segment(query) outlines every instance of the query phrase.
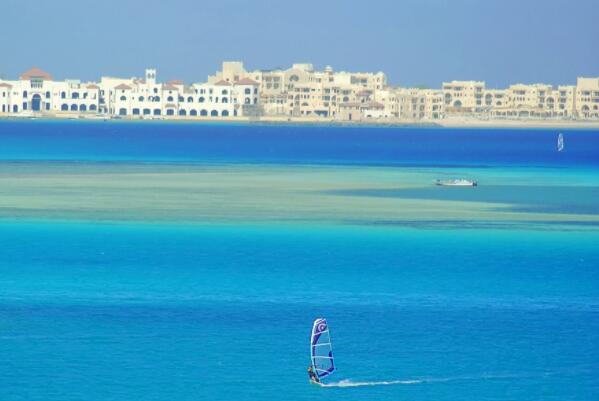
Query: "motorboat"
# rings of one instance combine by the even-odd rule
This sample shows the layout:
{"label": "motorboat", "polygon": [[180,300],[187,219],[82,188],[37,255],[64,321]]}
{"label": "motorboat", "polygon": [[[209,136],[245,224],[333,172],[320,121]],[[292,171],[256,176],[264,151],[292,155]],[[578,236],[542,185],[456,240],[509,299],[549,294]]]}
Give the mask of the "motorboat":
{"label": "motorboat", "polygon": [[438,186],[466,186],[473,187],[477,186],[477,181],[470,180],[466,179],[452,179],[448,180],[436,180],[435,184]]}

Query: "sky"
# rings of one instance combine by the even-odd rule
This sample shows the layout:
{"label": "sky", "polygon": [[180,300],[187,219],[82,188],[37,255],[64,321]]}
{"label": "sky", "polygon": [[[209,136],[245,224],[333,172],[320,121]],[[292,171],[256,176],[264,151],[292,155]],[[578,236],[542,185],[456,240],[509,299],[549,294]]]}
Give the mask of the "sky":
{"label": "sky", "polygon": [[330,64],[336,70],[385,72],[392,85],[440,87],[443,80],[485,80],[488,87],[505,87],[513,83],[574,84],[577,76],[599,76],[599,0],[227,0],[0,0],[0,78],[12,79],[33,66],[40,67],[58,79],[99,80],[101,75],[128,77],[142,76],[146,67],[157,67],[159,81],[179,79],[189,82],[200,82],[219,69],[223,60],[242,60],[248,70],[290,67],[291,63],[310,62],[319,70]]}

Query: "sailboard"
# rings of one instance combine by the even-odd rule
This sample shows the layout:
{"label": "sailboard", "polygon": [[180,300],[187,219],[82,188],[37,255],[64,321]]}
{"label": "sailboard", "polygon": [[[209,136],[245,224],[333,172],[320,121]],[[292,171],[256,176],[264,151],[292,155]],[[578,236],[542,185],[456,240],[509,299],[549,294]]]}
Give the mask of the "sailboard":
{"label": "sailboard", "polygon": [[319,380],[325,378],[334,373],[336,369],[334,362],[330,332],[326,319],[322,318],[319,318],[314,321],[312,329],[310,343],[311,364],[314,372]]}
{"label": "sailboard", "polygon": [[560,152],[564,150],[564,138],[562,133],[560,133],[558,134],[557,145],[557,151]]}

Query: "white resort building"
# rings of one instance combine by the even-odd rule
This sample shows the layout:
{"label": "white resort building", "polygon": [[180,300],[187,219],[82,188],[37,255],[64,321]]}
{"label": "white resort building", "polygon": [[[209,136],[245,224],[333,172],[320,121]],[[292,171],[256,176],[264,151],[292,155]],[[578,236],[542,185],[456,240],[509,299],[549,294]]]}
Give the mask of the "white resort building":
{"label": "white resort building", "polygon": [[0,80],[0,117],[22,117],[45,116],[75,118],[168,119],[260,119],[307,121],[398,122],[437,121],[451,116],[510,119],[599,119],[599,78],[578,78],[575,85],[562,85],[555,87],[545,84],[514,84],[505,89],[488,89],[484,81],[459,81],[443,82],[441,89],[393,87],[388,85],[386,75],[382,73],[334,71],[329,65],[322,71],[316,71],[311,63],[292,64],[291,68],[247,71],[241,61],[223,62],[222,70],[208,77],[206,82],[186,84],[177,80],[162,83],[158,81],[156,69],[146,69],[144,76],[128,78],[102,77],[99,82],[85,82],[69,79],[56,82],[51,75],[38,68],[33,68],[20,75],[18,80]]}

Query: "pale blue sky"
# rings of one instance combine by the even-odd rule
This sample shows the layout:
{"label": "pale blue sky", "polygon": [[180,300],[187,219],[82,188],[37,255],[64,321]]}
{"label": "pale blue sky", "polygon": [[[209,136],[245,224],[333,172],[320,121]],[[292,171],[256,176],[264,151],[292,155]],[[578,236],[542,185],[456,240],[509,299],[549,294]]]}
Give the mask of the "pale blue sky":
{"label": "pale blue sky", "polygon": [[336,70],[385,71],[393,84],[439,86],[443,80],[460,79],[486,80],[489,87],[499,87],[518,82],[574,83],[577,76],[599,76],[599,0],[303,0],[299,1],[271,0],[163,0],[0,0],[0,75],[12,79],[31,66],[38,66],[59,78],[99,79],[100,75],[141,76],[145,66],[156,66],[160,80],[181,79],[188,81],[202,81],[219,67],[222,60],[243,60],[249,69],[286,67],[295,62],[311,62],[319,69],[330,63]]}

